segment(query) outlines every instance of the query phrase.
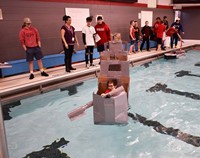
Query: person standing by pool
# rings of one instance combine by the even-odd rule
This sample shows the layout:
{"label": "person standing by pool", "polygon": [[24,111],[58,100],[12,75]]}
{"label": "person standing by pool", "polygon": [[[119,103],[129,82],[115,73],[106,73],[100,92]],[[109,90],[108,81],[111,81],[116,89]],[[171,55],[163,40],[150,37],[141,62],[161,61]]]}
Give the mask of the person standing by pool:
{"label": "person standing by pool", "polygon": [[146,20],[145,25],[142,29],[141,31],[143,40],[140,48],[140,51],[142,51],[145,41],[146,41],[146,47],[147,51],[151,51],[149,49],[149,45],[150,35],[152,34],[152,30],[151,29],[149,25],[148,27],[149,22],[147,21]]}
{"label": "person standing by pool", "polygon": [[75,34],[75,29],[71,24],[72,21],[70,16],[64,15],[63,17],[63,21],[66,23],[61,27],[60,33],[61,31],[61,37],[64,50],[65,56],[65,60],[64,58],[65,64],[66,73],[67,72],[71,72],[71,70],[76,70],[76,68],[73,68],[72,65],[72,54],[73,56],[75,41],[77,45],[79,48],[79,44],[77,38]]}
{"label": "person standing by pool", "polygon": [[135,28],[135,24],[134,20],[131,20],[130,23],[129,31],[130,43],[129,54],[128,52],[129,55],[133,54],[134,51],[135,53],[134,46],[136,40],[135,35],[135,31],[134,26]]}
{"label": "person standing by pool", "polygon": [[[179,36],[181,31],[184,35],[184,33],[183,27],[180,23],[180,18],[177,18],[175,22],[173,23],[172,23],[171,27],[179,28],[178,29],[178,30]],[[175,40],[175,49],[177,46],[178,42],[178,38],[179,38],[177,33],[174,33],[172,37],[171,38],[171,48],[173,48],[173,43]]]}
{"label": "person standing by pool", "polygon": [[110,41],[111,41],[111,34],[110,29],[107,24],[103,21],[103,17],[102,16],[98,16],[97,19],[97,24],[95,26],[96,33],[100,36],[101,39],[97,42],[97,49],[100,55],[103,53],[104,49],[104,44]]}
{"label": "person standing by pool", "polygon": [[32,23],[31,19],[27,17],[25,19],[24,17],[24,22],[21,31],[20,29],[19,38],[21,43],[24,50],[25,50],[26,54],[26,59],[29,63],[29,68],[30,74],[29,79],[33,79],[34,77],[33,71],[34,69],[34,57],[36,58],[41,74],[41,76],[49,76],[44,70],[42,61],[43,55],[41,49],[41,43],[39,33],[37,29],[31,25]]}
{"label": "person standing by pool", "polygon": [[166,29],[165,30],[165,26],[161,20],[158,24],[157,22],[156,34],[157,44],[157,51],[161,51],[161,47],[163,40],[163,35]]}
{"label": "person standing by pool", "polygon": [[135,34],[135,51],[139,51],[140,49],[140,41],[141,37],[140,34],[140,30],[138,26],[138,22],[137,21],[133,21],[135,22],[134,30]]}
{"label": "person standing by pool", "polygon": [[94,40],[94,36],[96,33],[95,29],[92,25],[91,27],[92,19],[92,17],[87,17],[86,20],[87,25],[83,27],[82,31],[82,35],[83,41],[85,48],[85,55],[86,67],[89,68],[88,63],[88,56],[90,53],[90,66],[96,66],[93,63],[93,51],[95,43]]}

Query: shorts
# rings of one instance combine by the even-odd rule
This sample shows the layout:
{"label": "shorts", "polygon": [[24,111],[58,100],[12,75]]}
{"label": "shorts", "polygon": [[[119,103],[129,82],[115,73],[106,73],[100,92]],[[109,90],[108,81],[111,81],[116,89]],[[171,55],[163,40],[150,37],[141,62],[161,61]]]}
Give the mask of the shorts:
{"label": "shorts", "polygon": [[135,40],[131,40],[130,43],[130,45],[133,45],[136,41]]}
{"label": "shorts", "polygon": [[98,45],[97,48],[98,53],[99,52],[102,52],[106,49],[104,49],[104,45]]}
{"label": "shorts", "polygon": [[157,44],[162,44],[162,38],[157,38]]}
{"label": "shorts", "polygon": [[86,50],[85,48],[85,53],[88,54],[92,54],[93,52],[94,46],[87,46]]}
{"label": "shorts", "polygon": [[39,60],[43,58],[42,52],[40,47],[36,46],[38,47],[27,47],[26,54],[26,61],[29,62],[34,60],[34,57],[37,59],[35,60]]}

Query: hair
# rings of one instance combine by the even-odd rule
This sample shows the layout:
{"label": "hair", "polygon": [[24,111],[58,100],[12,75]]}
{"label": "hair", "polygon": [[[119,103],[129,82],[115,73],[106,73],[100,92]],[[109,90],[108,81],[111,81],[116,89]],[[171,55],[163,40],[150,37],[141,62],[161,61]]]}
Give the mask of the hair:
{"label": "hair", "polygon": [[62,20],[66,22],[69,18],[70,18],[72,17],[65,15],[64,15],[62,19],[64,19]]}
{"label": "hair", "polygon": [[103,20],[103,17],[102,16],[98,16],[97,19],[98,20]]}
{"label": "hair", "polygon": [[163,19],[166,19],[167,17],[168,16],[164,16]]}
{"label": "hair", "polygon": [[161,18],[159,17],[157,17],[156,20],[161,20]]}
{"label": "hair", "polygon": [[22,25],[22,28],[26,27],[26,24],[24,22]]}
{"label": "hair", "polygon": [[117,79],[109,79],[107,82],[107,88],[109,84],[113,84],[115,86],[119,85],[118,84],[118,83]]}
{"label": "hair", "polygon": [[136,21],[132,20],[130,21],[130,25],[134,22]]}
{"label": "hair", "polygon": [[87,22],[92,22],[93,18],[92,16],[88,17],[86,19]]}

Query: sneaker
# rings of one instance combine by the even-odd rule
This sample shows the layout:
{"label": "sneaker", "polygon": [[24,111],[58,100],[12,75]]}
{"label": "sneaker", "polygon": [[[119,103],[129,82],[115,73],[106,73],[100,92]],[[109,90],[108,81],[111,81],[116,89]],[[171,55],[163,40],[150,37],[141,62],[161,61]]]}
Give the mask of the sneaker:
{"label": "sneaker", "polygon": [[89,69],[89,64],[86,64],[86,68]]}
{"label": "sneaker", "polygon": [[41,72],[41,76],[43,76],[48,77],[49,75],[45,72],[43,72],[45,71]]}
{"label": "sneaker", "polygon": [[92,63],[90,63],[90,66],[96,66]]}
{"label": "sneaker", "polygon": [[70,70],[76,70],[76,68],[71,67]]}
{"label": "sneaker", "polygon": [[29,79],[33,79],[34,78],[34,74],[31,73],[29,77]]}

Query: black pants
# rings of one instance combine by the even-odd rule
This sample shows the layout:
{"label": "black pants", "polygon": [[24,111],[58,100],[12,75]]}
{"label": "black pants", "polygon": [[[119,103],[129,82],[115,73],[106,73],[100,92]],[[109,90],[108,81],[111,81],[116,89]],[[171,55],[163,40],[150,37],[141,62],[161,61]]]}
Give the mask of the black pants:
{"label": "black pants", "polygon": [[142,51],[145,41],[146,41],[146,48],[148,52],[149,50],[149,38],[143,38],[142,43],[140,49]]}
{"label": "black pants", "polygon": [[170,44],[171,48],[173,48],[173,44],[175,40],[175,46],[177,46],[178,42],[178,38],[179,38],[177,34],[178,33],[174,33],[171,38]]}
{"label": "black pants", "polygon": [[87,65],[88,63],[88,55],[90,55],[90,64],[94,63],[93,62],[93,52],[94,46],[87,46],[87,48],[85,50],[85,60]]}
{"label": "black pants", "polygon": [[65,59],[64,59],[66,70],[66,71],[71,69],[72,67],[72,56],[74,49],[74,45],[68,45],[68,49],[65,48],[65,45],[64,47]]}

